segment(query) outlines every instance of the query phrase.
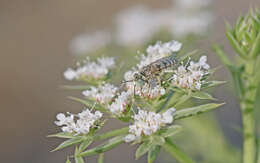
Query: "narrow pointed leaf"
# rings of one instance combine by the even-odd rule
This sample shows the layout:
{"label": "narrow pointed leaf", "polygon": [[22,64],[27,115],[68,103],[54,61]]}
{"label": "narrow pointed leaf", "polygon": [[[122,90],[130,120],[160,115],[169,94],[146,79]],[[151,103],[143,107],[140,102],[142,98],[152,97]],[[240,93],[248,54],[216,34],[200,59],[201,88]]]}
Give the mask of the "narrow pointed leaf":
{"label": "narrow pointed leaf", "polygon": [[98,163],[104,163],[104,153],[100,153],[102,154],[99,154]]}
{"label": "narrow pointed leaf", "polygon": [[227,83],[226,81],[210,81],[208,82],[203,84],[201,88],[202,90],[205,89],[212,88],[213,87]]}
{"label": "narrow pointed leaf", "polygon": [[149,150],[148,155],[148,160],[147,158],[148,162],[149,163],[153,163],[157,158],[160,152],[161,147],[157,145],[155,146],[154,146]]}
{"label": "narrow pointed leaf", "polygon": [[217,45],[214,45],[213,49],[214,49],[216,53],[222,62],[223,63],[227,66],[231,66],[232,64],[228,57],[227,58],[227,54]]}
{"label": "narrow pointed leaf", "polygon": [[178,160],[181,163],[196,163],[188,156],[178,147],[168,138],[166,138],[166,142],[164,146],[163,146],[165,150]]}
{"label": "narrow pointed leaf", "polygon": [[72,133],[60,132],[60,133],[49,135],[46,137],[51,137],[64,138],[74,138],[75,137]]}
{"label": "narrow pointed leaf", "polygon": [[83,157],[95,155],[106,152],[106,151],[110,150],[119,145],[123,143],[124,141],[124,137],[126,136],[119,136],[115,137],[109,140],[103,144],[100,145],[96,147],[83,152],[78,155]]}
{"label": "narrow pointed leaf", "polygon": [[165,141],[164,137],[158,135],[154,135],[153,137],[152,135],[152,143],[157,145],[161,145],[162,146],[165,142]]}
{"label": "narrow pointed leaf", "polygon": [[95,109],[98,110],[105,112],[107,112],[109,111],[98,104],[96,104],[93,102],[87,99],[82,99],[75,97],[73,97],[69,96],[68,98],[70,99],[78,102],[85,105],[90,108],[94,106],[95,104]]}
{"label": "narrow pointed leaf", "polygon": [[121,135],[126,134],[128,133],[129,129],[129,127],[125,127],[120,129],[119,129],[108,132],[98,135],[97,135],[93,138],[96,140],[102,140],[107,139],[112,137]]}
{"label": "narrow pointed leaf", "polygon": [[74,160],[75,158],[75,163],[84,163],[84,159],[81,157],[76,155],[80,154],[79,153],[79,150],[77,146],[75,149],[75,153],[74,156],[75,154]]}
{"label": "narrow pointed leaf", "polygon": [[220,106],[224,105],[224,103],[219,104],[215,103],[208,103],[210,104],[206,104],[198,106],[185,109],[180,110],[179,109],[176,113],[174,117],[175,120],[181,119],[197,115],[210,111],[217,108],[217,107],[221,107]]}
{"label": "narrow pointed leaf", "polygon": [[190,94],[186,94],[182,96],[181,96],[178,101],[174,106],[174,107],[178,107],[179,106],[185,102],[190,99],[191,95]]}
{"label": "narrow pointed leaf", "polygon": [[240,57],[246,59],[246,53],[241,47],[237,41],[230,32],[227,32],[226,34],[228,39],[229,39],[230,42],[232,46],[236,51]]}
{"label": "narrow pointed leaf", "polygon": [[89,138],[84,139],[82,143],[80,144],[79,148],[79,152],[83,152],[93,141],[93,138],[91,137],[87,137]]}
{"label": "narrow pointed leaf", "polygon": [[81,137],[76,137],[71,139],[70,139],[66,141],[65,141],[58,146],[57,148],[52,151],[52,152],[55,151],[68,147],[73,145],[81,143],[83,140],[83,138]]}
{"label": "narrow pointed leaf", "polygon": [[168,126],[170,127],[166,128],[166,130],[161,133],[161,136],[166,137],[164,138],[169,137],[170,137],[176,134],[182,130],[182,127],[178,125],[171,125],[173,126]]}
{"label": "narrow pointed leaf", "polygon": [[250,57],[255,58],[258,54],[259,56],[260,50],[260,32],[259,32],[256,39],[253,44],[252,48],[249,55]]}
{"label": "narrow pointed leaf", "polygon": [[153,145],[152,142],[148,141],[147,141],[143,143],[138,147],[138,149],[136,151],[136,159],[138,159],[150,150],[150,149]]}
{"label": "narrow pointed leaf", "polygon": [[194,98],[200,99],[211,100],[216,100],[216,99],[206,92],[195,92],[190,95]]}

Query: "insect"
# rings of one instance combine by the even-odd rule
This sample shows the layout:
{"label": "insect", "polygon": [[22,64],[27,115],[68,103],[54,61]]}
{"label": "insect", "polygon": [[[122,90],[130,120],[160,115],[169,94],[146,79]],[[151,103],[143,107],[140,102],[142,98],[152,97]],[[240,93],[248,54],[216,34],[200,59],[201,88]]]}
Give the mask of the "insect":
{"label": "insect", "polygon": [[[135,73],[133,81],[136,81],[141,80],[147,83],[151,82],[153,79],[157,77],[158,78],[163,70],[167,69],[167,68],[175,66],[178,62],[174,55],[171,56],[167,57],[166,57],[159,59],[144,67],[140,69],[140,71]],[[158,82],[160,83],[159,80]]]}
{"label": "insect", "polygon": [[148,84],[150,88],[151,87],[154,87],[154,85],[161,84],[161,82],[160,75],[162,71],[166,69],[177,65],[178,62],[174,54],[171,56],[165,57],[157,60],[153,62],[148,65],[143,67],[137,72],[133,75],[133,80],[125,81],[122,83],[138,81],[142,81]]}

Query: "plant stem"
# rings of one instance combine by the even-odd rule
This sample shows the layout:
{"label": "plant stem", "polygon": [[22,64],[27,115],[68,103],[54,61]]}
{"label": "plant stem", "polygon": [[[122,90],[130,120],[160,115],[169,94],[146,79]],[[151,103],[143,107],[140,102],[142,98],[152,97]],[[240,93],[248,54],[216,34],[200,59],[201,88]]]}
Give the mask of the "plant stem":
{"label": "plant stem", "polygon": [[169,153],[181,163],[196,163],[188,156],[178,147],[168,138],[166,138],[165,141],[165,143],[163,147],[164,147],[165,151]]}
{"label": "plant stem", "polygon": [[255,60],[249,60],[251,61],[246,61],[246,72],[247,78],[246,76],[244,85],[245,89],[245,93],[240,103],[243,123],[243,140],[244,138],[243,145],[243,163],[253,163],[255,162],[256,154],[256,141],[255,126],[254,107],[257,90],[257,84],[254,79],[255,78],[254,74],[255,68]]}

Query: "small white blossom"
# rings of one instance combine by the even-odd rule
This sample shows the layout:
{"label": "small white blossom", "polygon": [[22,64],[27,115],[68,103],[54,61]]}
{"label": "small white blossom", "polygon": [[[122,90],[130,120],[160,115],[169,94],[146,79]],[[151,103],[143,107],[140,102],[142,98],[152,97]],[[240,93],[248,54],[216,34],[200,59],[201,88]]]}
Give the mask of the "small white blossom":
{"label": "small white blossom", "polygon": [[109,70],[115,66],[115,63],[114,58],[108,57],[97,58],[97,62],[92,61],[94,62],[87,61],[89,60],[84,61],[84,65],[80,66],[74,70],[70,68],[67,69],[64,73],[64,75],[65,79],[69,80],[73,80],[83,78],[90,78],[99,79],[103,78],[108,74]]}
{"label": "small white blossom", "polygon": [[55,124],[58,126],[62,126],[62,128],[61,128],[63,132],[75,133],[76,135],[79,134],[88,134],[90,130],[90,129],[94,127],[96,121],[100,119],[102,117],[102,113],[98,111],[94,112],[96,113],[91,113],[91,111],[87,109],[76,115],[71,114],[67,117],[62,113],[57,114],[57,120],[59,121],[55,121]]}
{"label": "small white blossom", "polygon": [[127,137],[126,135],[124,139],[126,143],[134,141],[136,138],[136,136],[132,134],[128,134]]}
{"label": "small white blossom", "polygon": [[206,56],[202,56],[199,61],[199,62],[194,63],[196,62],[190,61],[186,66],[182,65],[178,67],[178,68],[175,72],[172,78],[172,81],[173,85],[181,88],[195,90],[200,90],[201,86],[204,81],[202,79],[203,76],[208,74],[208,69],[211,67],[205,62],[207,61],[207,57]]}
{"label": "small white blossom", "polygon": [[131,94],[128,90],[128,92],[122,92],[115,100],[110,106],[108,106],[109,109],[112,114],[119,115],[122,113],[123,113],[130,103],[130,100]]}
{"label": "small white blossom", "polygon": [[95,51],[106,46],[111,41],[111,37],[109,33],[105,31],[98,31],[96,32],[91,34],[87,33],[84,33],[76,37],[71,41],[70,50],[75,54],[80,55]]}
{"label": "small white blossom", "polygon": [[173,118],[175,110],[174,108],[169,109],[169,110],[162,114],[158,113],[145,111],[143,110],[139,110],[138,114],[134,115],[134,124],[129,126],[129,132],[130,134],[125,137],[125,141],[128,142],[135,141],[133,140],[139,139],[143,136],[148,135],[146,136],[151,135],[156,132],[162,127],[173,122]]}
{"label": "small white blossom", "polygon": [[75,72],[73,69],[69,68],[64,72],[64,75],[65,79],[70,80],[72,80],[76,78],[77,76],[76,70]]}
{"label": "small white blossom", "polygon": [[83,91],[82,94],[87,97],[92,98],[96,100],[100,103],[102,104],[106,104],[110,102],[114,96],[115,96],[118,89],[118,88],[111,84],[107,83],[103,85],[100,85],[97,89],[96,87],[92,87],[88,90]]}

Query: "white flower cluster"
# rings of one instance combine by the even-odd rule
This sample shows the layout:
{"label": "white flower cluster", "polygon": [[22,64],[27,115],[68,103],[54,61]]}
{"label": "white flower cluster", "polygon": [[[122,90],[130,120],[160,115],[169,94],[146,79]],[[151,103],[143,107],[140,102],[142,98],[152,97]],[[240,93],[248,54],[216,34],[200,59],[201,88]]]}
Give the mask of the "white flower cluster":
{"label": "white flower cluster", "polygon": [[62,113],[57,114],[56,118],[57,118],[58,121],[54,121],[57,126],[62,126],[62,128],[61,128],[63,132],[74,133],[77,135],[80,134],[88,134],[90,130],[90,129],[94,127],[96,121],[100,119],[102,117],[102,113],[98,111],[94,112],[96,113],[91,113],[91,111],[87,109],[76,115],[70,114],[70,115],[66,117],[66,115]]}
{"label": "white flower cluster", "polygon": [[[157,60],[170,55],[177,52],[181,49],[182,45],[180,42],[174,40],[167,42],[163,43],[159,41],[154,45],[150,45],[146,50],[147,55],[142,55],[140,59],[141,59],[140,63],[136,65],[138,66],[132,69],[134,70],[127,71],[124,76],[125,81],[133,81],[134,77],[134,74],[139,70],[145,66],[146,66]],[[165,89],[159,85],[150,87],[149,86],[146,82],[143,86],[141,86],[137,83],[133,82],[126,82],[126,87],[133,95],[134,93],[137,95],[151,99],[153,99],[157,97],[165,94]]]}
{"label": "white flower cluster", "polygon": [[141,60],[139,64],[137,65],[138,69],[140,69],[145,66],[148,65],[153,62],[159,59],[173,54],[174,53],[178,52],[181,49],[182,45],[180,42],[173,40],[168,42],[163,43],[160,41],[159,41],[154,45],[150,45],[146,50],[147,55],[143,55],[141,56]]}
{"label": "white flower cluster", "polygon": [[131,94],[128,90],[127,92],[122,92],[115,100],[110,106],[108,106],[109,109],[112,114],[119,115],[124,112],[129,105],[130,103]]}
{"label": "white flower cluster", "polygon": [[92,34],[84,33],[77,36],[72,40],[70,45],[70,49],[72,53],[78,55],[82,55],[91,52],[95,51],[106,46],[111,41],[111,37],[109,33],[106,31],[98,31]]}
{"label": "white flower cluster", "polygon": [[145,6],[141,5],[131,7],[121,11],[116,17],[116,20],[115,20],[117,28],[116,39],[117,43],[121,45],[128,46],[130,45],[133,46],[139,45],[150,40],[153,36],[154,33],[159,31],[160,27],[160,25],[154,21],[155,20],[151,17],[153,13],[150,9]]}
{"label": "white flower cluster", "polygon": [[203,76],[208,74],[208,71],[210,67],[206,62],[207,62],[207,57],[205,56],[201,56],[199,62],[194,63],[196,62],[191,61],[185,66],[183,65],[179,66],[172,78],[172,81],[173,85],[181,88],[195,90],[200,90],[201,86],[202,85],[204,81],[202,79]]}
{"label": "white flower cluster", "polygon": [[139,110],[138,114],[134,115],[134,124],[129,126],[129,132],[130,134],[125,137],[125,142],[132,142],[132,141],[140,139],[143,136],[147,136],[151,135],[156,132],[163,126],[164,126],[173,122],[173,117],[176,110],[175,108],[172,108],[161,114],[153,112],[143,111],[145,110]]}
{"label": "white flower cluster", "polygon": [[213,21],[213,17],[212,13],[208,10],[206,8],[210,6],[212,1],[213,0],[177,0],[175,6],[173,10],[174,11],[171,17],[174,20],[169,23],[171,27],[169,28],[171,33],[175,36],[180,37],[184,37],[190,34],[194,34],[199,35],[204,34],[208,29]]}
{"label": "white flower cluster", "polygon": [[110,69],[114,67],[115,63],[115,59],[111,57],[102,57],[97,59],[97,62],[91,62],[87,60],[86,60],[84,65],[82,66],[78,66],[78,68],[76,69],[68,68],[64,73],[64,75],[65,79],[70,80],[78,79],[83,78],[91,78],[98,79],[103,78],[108,74],[109,70]]}
{"label": "white flower cluster", "polygon": [[97,88],[92,86],[89,90],[86,90],[82,92],[83,95],[87,97],[92,98],[99,102],[101,104],[105,104],[109,103],[116,94],[116,93],[118,90],[118,88],[111,84],[107,83],[102,85],[101,85]]}

